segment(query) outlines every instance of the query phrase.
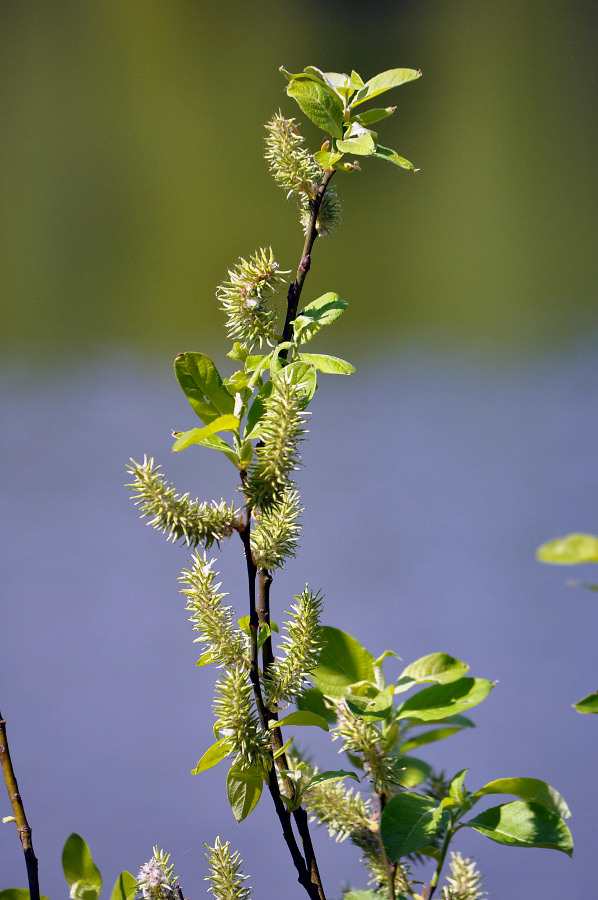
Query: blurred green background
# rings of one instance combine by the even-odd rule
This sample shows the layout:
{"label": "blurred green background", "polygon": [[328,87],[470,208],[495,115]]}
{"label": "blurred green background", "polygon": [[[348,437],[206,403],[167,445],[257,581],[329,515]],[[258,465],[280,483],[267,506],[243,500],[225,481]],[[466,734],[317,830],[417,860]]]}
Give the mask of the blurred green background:
{"label": "blurred green background", "polygon": [[[337,349],[390,349],[403,337],[422,336],[450,347],[474,338],[501,349],[538,350],[596,328],[596,293],[597,7],[572,0],[349,2],[179,2],[160,0],[3,3],[0,55],[3,125],[0,159],[3,179],[0,251],[3,261],[1,349],[4,361],[17,355],[57,361],[120,347],[156,356],[220,345],[222,336],[214,289],[238,256],[271,243],[283,268],[296,267],[301,243],[295,211],[269,177],[262,155],[263,124],[279,106],[287,115],[302,115],[285,93],[279,64],[295,72],[310,64],[337,71],[358,70],[365,78],[396,65],[423,69],[424,77],[385,96],[399,107],[394,117],[380,124],[381,140],[422,168],[416,176],[367,159],[360,175],[337,177],[345,205],[344,227],[334,238],[318,244],[307,298],[333,288],[353,307],[336,328]],[[322,140],[313,128],[304,128],[315,148]]]}

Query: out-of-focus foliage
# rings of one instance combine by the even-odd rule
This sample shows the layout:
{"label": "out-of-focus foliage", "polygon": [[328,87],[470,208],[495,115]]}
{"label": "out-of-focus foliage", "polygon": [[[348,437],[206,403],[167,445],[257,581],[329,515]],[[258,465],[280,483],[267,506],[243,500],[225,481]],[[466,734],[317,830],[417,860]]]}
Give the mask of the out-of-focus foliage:
{"label": "out-of-focus foliage", "polygon": [[[595,308],[596,262],[596,70],[594,54],[598,12],[592,5],[553,0],[484,4],[471,0],[442,4],[380,3],[368,8],[352,3],[277,4],[130,2],[91,4],[7,4],[3,14],[0,83],[3,110],[1,236],[3,278],[1,339],[3,353],[74,354],[101,345],[152,346],[176,353],[193,332],[205,343],[221,322],[213,286],[225,278],[232,254],[251,255],[260,236],[278,235],[274,250],[283,269],[295,263],[292,225],[261,157],[262,129],[278,91],[283,114],[297,114],[277,68],[282,61],[293,72],[322,57],[338,72],[355,65],[365,78],[401,60],[426,72],[415,94],[410,85],[401,90],[399,116],[384,122],[385,139],[420,166],[423,174],[389,184],[383,167],[371,167],[356,186],[345,178],[346,228],[336,239],[336,287],[353,304],[354,316],[339,326],[340,348],[367,333],[370,272],[390,288],[378,302],[379,340],[391,334],[442,330],[446,339],[471,336],[521,343],[559,340],[572,329],[591,327]],[[322,241],[310,290],[315,298],[328,281],[333,258]]]}

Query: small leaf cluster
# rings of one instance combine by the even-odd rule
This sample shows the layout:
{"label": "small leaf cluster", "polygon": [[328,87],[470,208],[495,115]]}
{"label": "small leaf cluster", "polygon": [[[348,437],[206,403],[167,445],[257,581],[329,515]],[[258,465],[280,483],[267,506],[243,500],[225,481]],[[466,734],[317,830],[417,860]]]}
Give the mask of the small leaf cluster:
{"label": "small leaf cluster", "polygon": [[[411,752],[474,726],[464,713],[487,698],[494,685],[491,681],[468,676],[468,665],[445,653],[428,654],[405,667],[395,682],[387,683],[381,668],[385,657],[397,655],[388,651],[376,660],[360,643],[344,632],[326,625],[322,630],[326,644],[312,677],[314,687],[298,700],[298,708],[327,716],[333,727],[333,739],[339,741],[353,768],[360,770],[370,784],[371,796],[365,796],[340,784],[312,787],[303,795],[306,807],[338,840],[348,839],[363,852],[363,861],[372,876],[376,890],[386,891],[389,864],[406,881],[410,861],[434,858],[438,864],[431,883],[436,885],[452,838],[461,828],[468,827],[501,844],[523,847],[548,847],[571,855],[573,844],[565,820],[571,813],[558,791],[536,778],[499,778],[472,792],[465,789],[465,768],[448,781]],[[476,816],[465,818],[479,801],[492,794],[512,794],[518,799],[487,809]],[[414,880],[405,892],[416,898]],[[446,896],[456,889],[449,879]],[[471,875],[471,890],[480,885]],[[469,861],[459,871],[468,871]],[[375,803],[381,816],[374,815]]]}

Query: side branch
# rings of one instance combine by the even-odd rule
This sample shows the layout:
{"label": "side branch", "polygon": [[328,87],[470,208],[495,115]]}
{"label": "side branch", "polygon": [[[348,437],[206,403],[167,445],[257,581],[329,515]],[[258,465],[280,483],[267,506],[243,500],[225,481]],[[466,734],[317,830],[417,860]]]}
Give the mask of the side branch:
{"label": "side branch", "polygon": [[31,829],[27,821],[23,804],[11,760],[6,733],[6,723],[0,713],[0,761],[12,807],[14,816],[24,853],[29,887],[30,900],[40,900],[38,873],[38,862],[33,849]]}

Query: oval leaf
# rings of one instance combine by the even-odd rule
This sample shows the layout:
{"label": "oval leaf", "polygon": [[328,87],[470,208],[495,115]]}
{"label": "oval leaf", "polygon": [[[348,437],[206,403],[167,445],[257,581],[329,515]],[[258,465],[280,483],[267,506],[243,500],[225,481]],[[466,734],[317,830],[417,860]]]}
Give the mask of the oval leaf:
{"label": "oval leaf", "polygon": [[391,862],[398,862],[401,857],[419,850],[430,843],[446,821],[447,815],[435,799],[405,791],[395,796],[387,803],[381,818],[380,832],[386,853]]}
{"label": "oval leaf", "polygon": [[422,71],[406,68],[397,68],[381,72],[365,83],[364,87],[360,90],[353,101],[352,106],[356,106],[363,102],[372,98],[388,90],[421,77]]}
{"label": "oval leaf", "polygon": [[226,431],[236,431],[239,427],[239,419],[232,415],[225,415],[218,417],[203,428],[196,428],[179,434],[173,446],[173,452],[178,452],[194,444],[200,444],[207,438],[213,435],[217,432]]}
{"label": "oval leaf", "polygon": [[177,380],[195,412],[204,423],[208,424],[219,416],[233,413],[234,405],[234,399],[226,389],[214,363],[206,354],[188,352],[180,354],[175,360],[174,367]]}
{"label": "oval leaf", "polygon": [[69,885],[71,898],[82,898],[85,894],[85,900],[92,900],[100,895],[102,883],[102,877],[92,858],[86,842],[78,834],[74,833],[69,836],[64,846],[62,854],[62,864],[65,877]]}
{"label": "oval leaf", "polygon": [[540,804],[563,818],[569,818],[571,813],[566,802],[559,792],[542,780],[531,778],[502,778],[490,782],[475,793],[475,797],[481,797],[488,794],[512,794],[524,800]]}
{"label": "oval leaf", "polygon": [[336,713],[325,704],[324,697],[321,691],[318,688],[312,687],[296,698],[296,704],[299,710],[308,710],[318,715],[323,718],[330,724],[336,723]]}
{"label": "oval leaf", "polygon": [[370,721],[382,721],[388,717],[393,708],[392,698],[393,696],[393,686],[391,685],[380,691],[374,698],[355,696],[345,698],[348,707],[354,715],[360,716]]}
{"label": "oval leaf", "polygon": [[556,538],[540,546],[536,552],[536,558],[540,561],[553,564],[570,565],[591,562],[598,562],[598,537],[590,534],[578,533],[573,533],[561,538]]}
{"label": "oval leaf", "polygon": [[341,699],[347,694],[350,685],[363,681],[375,682],[374,658],[357,640],[341,630],[325,625],[322,629],[322,636],[326,644],[319,657],[318,665],[311,675],[316,687],[326,696],[336,699]]}
{"label": "oval leaf", "polygon": [[308,711],[298,711],[289,714],[279,721],[274,721],[270,723],[270,727],[279,727],[291,725],[304,726],[316,726],[325,731],[329,731],[328,723],[325,718],[318,714]]}
{"label": "oval leaf", "polygon": [[312,122],[327,133],[336,138],[343,138],[343,110],[341,102],[335,91],[314,75],[300,74],[292,78],[286,89],[289,96],[294,98],[303,112],[309,117]]}
{"label": "oval leaf", "polygon": [[304,788],[304,792],[317,785],[329,782],[336,782],[348,777],[358,782],[361,780],[359,778],[355,773],[344,770],[332,770],[320,772],[312,777]]}
{"label": "oval leaf", "polygon": [[418,171],[413,165],[413,164],[406,159],[398,155],[394,150],[385,147],[377,143],[376,151],[372,155],[377,158],[385,160],[397,166],[414,172]]}
{"label": "oval leaf", "polygon": [[562,851],[571,857],[573,850],[573,843],[569,829],[560,816],[539,804],[516,801],[488,809],[475,818],[463,823],[496,842],[510,846],[547,848]]}
{"label": "oval leaf", "polygon": [[355,373],[355,368],[349,363],[343,359],[332,356],[320,354],[300,353],[298,358],[312,365],[318,370],[327,374],[340,374],[349,375]]}
{"label": "oval leaf", "polygon": [[396,686],[396,691],[401,692],[405,691],[415,684],[428,682],[449,683],[463,677],[470,667],[465,663],[445,653],[433,653],[422,657],[407,666],[401,674]]}
{"label": "oval leaf", "polygon": [[459,679],[448,684],[439,684],[419,691],[403,703],[398,709],[398,719],[411,718],[420,721],[437,721],[475,706],[485,699],[494,686],[492,682],[482,679],[476,679],[468,677]]}
{"label": "oval leaf", "polygon": [[328,292],[310,303],[302,309],[300,315],[296,317],[293,325],[295,338],[301,343],[308,341],[325,325],[330,324],[342,315],[348,304],[344,301],[335,292]]}
{"label": "oval leaf", "polygon": [[230,770],[227,777],[227,796],[237,823],[246,818],[256,806],[261,796],[264,782],[261,772],[257,768],[249,767],[233,766]]}
{"label": "oval leaf", "polygon": [[226,738],[220,738],[205,752],[198,762],[197,765],[190,773],[194,775],[213,767],[226,757],[230,751],[231,747],[230,741]]}
{"label": "oval leaf", "polygon": [[431,774],[431,766],[424,761],[410,756],[403,755],[401,756],[392,757],[392,768],[398,783],[403,787],[408,788],[414,788],[421,784],[429,778]]}
{"label": "oval leaf", "polygon": [[578,712],[583,714],[598,713],[598,692],[589,695],[578,702],[574,705]]}
{"label": "oval leaf", "polygon": [[342,140],[337,141],[337,149],[343,153],[349,153],[359,155],[369,155],[373,154],[376,148],[376,140],[373,133],[358,122],[353,122],[350,126]]}
{"label": "oval leaf", "polygon": [[[19,888],[9,888],[0,891],[0,900],[30,900],[30,893],[29,889]],[[40,894],[40,900],[47,900],[49,899]]]}

